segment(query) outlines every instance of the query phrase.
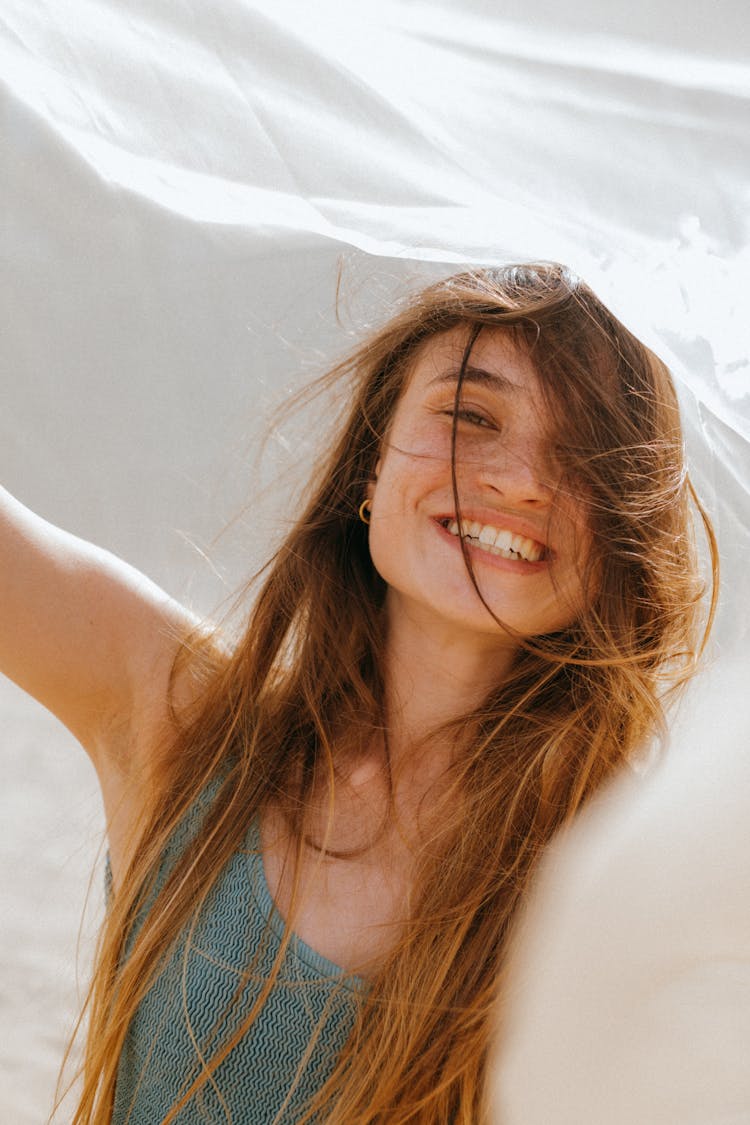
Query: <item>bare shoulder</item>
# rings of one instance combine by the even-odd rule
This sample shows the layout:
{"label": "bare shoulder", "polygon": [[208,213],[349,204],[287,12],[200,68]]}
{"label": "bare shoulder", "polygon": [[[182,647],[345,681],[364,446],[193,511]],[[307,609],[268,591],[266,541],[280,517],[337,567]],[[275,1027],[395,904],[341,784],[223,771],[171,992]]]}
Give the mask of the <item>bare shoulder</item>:
{"label": "bare shoulder", "polygon": [[134,825],[159,784],[160,756],[170,745],[197,702],[208,668],[217,664],[222,646],[214,631],[139,570],[111,552],[49,523],[0,487],[0,670],[61,720],[88,753],[98,774],[112,839],[117,840],[128,825]]}
{"label": "bare shoulder", "polygon": [[201,707],[207,686],[228,657],[228,647],[214,627],[174,601],[161,599],[148,610],[148,602],[140,604],[142,644],[131,647],[131,663],[127,673],[128,691],[120,694],[120,708],[111,711],[100,726],[95,744],[87,748],[97,770],[106,814],[110,857],[115,880],[137,838],[143,812],[159,799],[171,754],[179,752],[178,738]]}
{"label": "bare shoulder", "polygon": [[4,607],[0,624],[0,671],[33,696],[68,727],[91,758],[98,774],[110,824],[132,822],[155,781],[159,751],[169,744],[182,719],[195,704],[207,658],[218,649],[209,627],[136,568],[105,549],[50,524],[0,487],[0,601]]}

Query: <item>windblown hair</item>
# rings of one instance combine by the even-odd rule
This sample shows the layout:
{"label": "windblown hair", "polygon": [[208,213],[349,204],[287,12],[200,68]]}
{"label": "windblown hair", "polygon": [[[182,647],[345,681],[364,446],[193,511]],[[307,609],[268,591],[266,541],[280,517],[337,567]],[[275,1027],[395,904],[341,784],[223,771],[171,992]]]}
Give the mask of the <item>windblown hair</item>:
{"label": "windblown hair", "polygon": [[[665,698],[691,676],[710,625],[715,598],[716,550],[712,531],[686,475],[676,395],[666,366],[613,316],[582,281],[559,264],[529,264],[461,273],[421,291],[328,376],[350,387],[350,413],[308,492],[309,503],[273,559],[238,644],[227,655],[199,643],[185,644],[180,659],[204,678],[200,699],[165,754],[156,798],[106,920],[89,1001],[83,1092],[73,1125],[102,1125],[110,1119],[119,1057],[129,1025],[178,934],[188,928],[231,856],[243,845],[249,818],[282,795],[300,855],[305,844],[307,798],[322,781],[331,786],[342,754],[386,728],[383,667],[385,586],[370,558],[366,528],[357,514],[399,400],[423,343],[454,328],[466,328],[465,368],[473,339],[487,330],[501,330],[530,357],[552,417],[562,420],[555,450],[564,489],[584,504],[592,540],[583,574],[587,602],[573,625],[558,633],[521,642],[511,671],[476,708],[449,727],[455,749],[440,829],[419,860],[413,911],[396,946],[371,981],[343,1054],[305,1119],[347,1125],[419,1123],[473,1125],[484,1119],[484,1069],[509,932],[541,853],[552,834],[663,725]],[[135,926],[168,840],[198,795],[212,780],[217,785],[212,813],[157,895],[142,926]],[[174,1114],[205,1084],[253,1020],[273,981],[239,1024],[236,1034],[202,1063]],[[694,543],[691,511],[698,511],[706,529],[715,579],[708,609]]]}

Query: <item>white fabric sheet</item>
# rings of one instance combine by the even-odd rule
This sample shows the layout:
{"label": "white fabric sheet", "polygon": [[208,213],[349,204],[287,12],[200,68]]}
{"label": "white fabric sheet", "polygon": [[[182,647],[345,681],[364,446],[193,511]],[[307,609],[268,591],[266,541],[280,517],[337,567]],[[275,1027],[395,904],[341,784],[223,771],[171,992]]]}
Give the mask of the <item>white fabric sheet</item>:
{"label": "white fabric sheet", "polygon": [[[267,404],[348,346],[352,333],[385,316],[395,292],[463,263],[544,257],[568,261],[672,365],[679,380],[694,477],[717,524],[724,558],[724,582],[715,653],[731,648],[746,660],[750,583],[750,371],[747,354],[750,75],[744,3],[735,2],[602,5],[583,0],[563,8],[551,2],[358,2],[134,0],[4,0],[0,12],[0,321],[3,409],[0,416],[4,484],[44,515],[119,552],[174,592],[209,610],[260,561],[285,524],[287,494],[281,487],[241,518],[218,545],[213,539],[270,478],[252,463]],[[28,992],[14,993],[1,1022],[19,1029],[5,1101],[13,1121],[38,1121],[49,1100],[51,1070],[36,1048],[42,1034],[60,1040],[68,1008],[30,1004]],[[9,880],[11,926],[2,937],[4,962],[14,974],[23,934],[52,963],[51,929],[17,880]],[[19,755],[15,736],[4,749],[11,793],[27,793],[29,821],[43,807],[47,770]],[[335,310],[336,273],[344,255],[342,329]],[[51,728],[30,713],[28,728],[53,747]],[[84,897],[78,875],[71,877],[69,901]],[[64,877],[54,866],[39,870],[40,880]],[[60,807],[73,807],[75,796],[60,787]],[[5,854],[24,854],[17,831]],[[41,1090],[41,1103],[27,1109],[30,1088]],[[282,464],[284,441],[271,444]]]}

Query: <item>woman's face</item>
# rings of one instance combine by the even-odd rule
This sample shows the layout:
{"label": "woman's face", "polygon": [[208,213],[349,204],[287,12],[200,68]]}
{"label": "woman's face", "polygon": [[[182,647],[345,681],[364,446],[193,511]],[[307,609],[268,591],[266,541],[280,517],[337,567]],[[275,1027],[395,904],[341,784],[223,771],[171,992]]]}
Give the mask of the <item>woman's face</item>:
{"label": "woman's face", "polygon": [[[527,638],[567,627],[583,608],[581,577],[589,536],[581,505],[558,489],[560,474],[551,452],[552,424],[531,361],[500,330],[483,330],[473,347],[462,387],[456,442],[456,473],[465,540],[477,584],[496,617]],[[494,636],[507,645],[509,635],[493,619],[474,588],[462,554],[451,477],[451,435],[457,381],[468,333],[463,327],[433,337],[420,351],[386,436],[371,493],[370,551],[375,567],[388,586],[388,614],[403,612],[462,631]]]}

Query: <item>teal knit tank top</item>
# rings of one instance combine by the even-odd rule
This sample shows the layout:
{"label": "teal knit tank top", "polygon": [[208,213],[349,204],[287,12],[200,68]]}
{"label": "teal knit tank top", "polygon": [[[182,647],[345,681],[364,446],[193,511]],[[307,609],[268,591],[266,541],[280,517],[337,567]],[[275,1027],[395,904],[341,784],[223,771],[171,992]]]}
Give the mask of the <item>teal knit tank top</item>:
{"label": "teal knit tank top", "polygon": [[[197,1075],[197,1050],[209,1059],[241,1023],[269,976],[285,928],[272,900],[263,869],[258,824],[251,824],[243,849],[235,854],[214,887],[194,929],[186,954],[187,934],[181,935],[162,972],[139,1006],[130,1026],[119,1064],[112,1125],[158,1125]],[[354,1022],[358,995],[365,986],[359,978],[346,977],[340,969],[293,936],[284,956],[279,976],[255,1021],[217,1069],[213,1079],[191,1098],[174,1120],[177,1125],[291,1125],[298,1120],[306,1104],[329,1076]],[[202,799],[173,836],[159,872],[162,881],[202,819],[206,802]],[[310,1042],[317,1027],[322,1029],[310,1052]],[[231,1006],[239,990],[240,1001]]]}

